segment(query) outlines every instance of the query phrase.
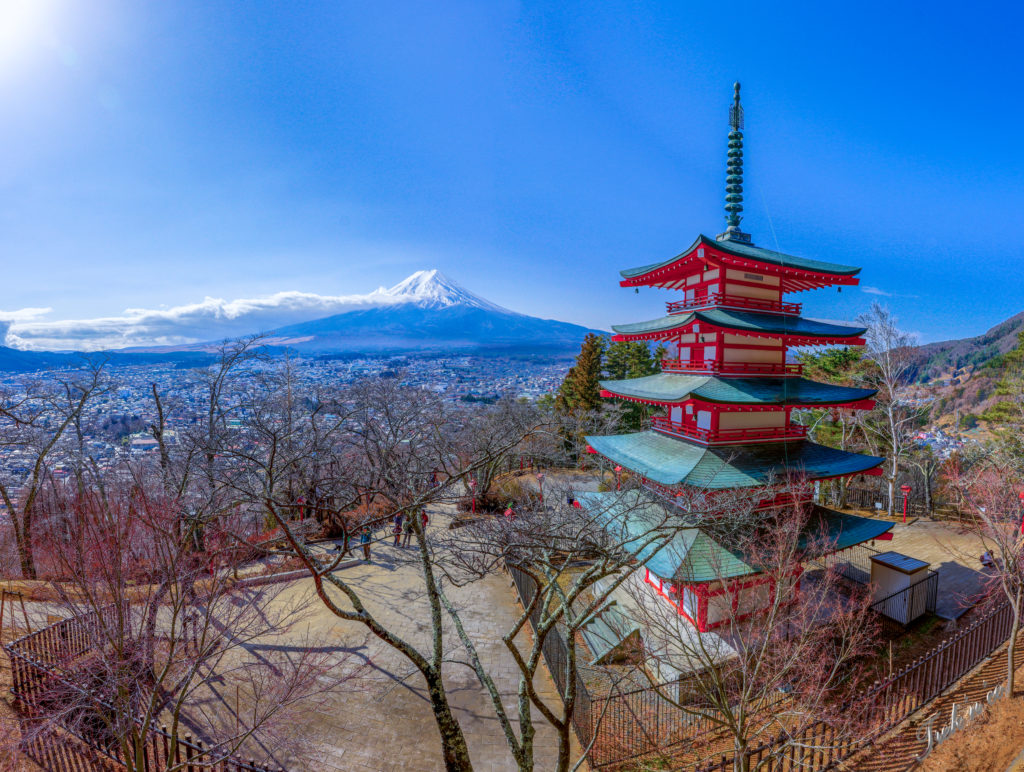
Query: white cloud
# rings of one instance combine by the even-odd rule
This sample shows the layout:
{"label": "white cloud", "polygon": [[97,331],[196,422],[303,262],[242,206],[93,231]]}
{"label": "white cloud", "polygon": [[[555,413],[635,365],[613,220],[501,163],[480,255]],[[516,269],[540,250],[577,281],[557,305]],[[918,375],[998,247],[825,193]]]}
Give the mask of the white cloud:
{"label": "white cloud", "polygon": [[71,350],[88,351],[142,347],[184,345],[213,341],[272,330],[285,326],[356,310],[411,302],[440,304],[465,303],[502,310],[469,292],[435,270],[417,272],[390,289],[382,287],[365,295],[328,296],[298,291],[280,292],[266,297],[229,300],[208,297],[199,302],[163,309],[127,308],[120,315],[90,319],[50,320],[43,319],[52,309],[28,308],[10,312],[0,311],[0,341],[17,348],[35,350]]}
{"label": "white cloud", "polygon": [[876,287],[865,285],[861,287],[862,291],[868,294],[887,297],[892,297],[893,293],[888,292]]}
{"label": "white cloud", "polygon": [[41,317],[52,309],[23,309],[12,312],[0,312],[0,333],[5,333],[4,344],[18,348],[38,350],[94,350],[161,345],[181,345],[253,333],[361,308],[405,302],[406,298],[392,294],[382,288],[366,295],[328,296],[295,291],[281,292],[266,297],[229,300],[208,297],[199,302],[163,309],[128,308],[119,315],[89,319],[47,320]]}
{"label": "white cloud", "polygon": [[918,298],[920,295],[912,294],[908,294],[889,292],[873,286],[864,285],[866,286],[861,286],[862,291],[868,294],[885,297],[900,298]]}

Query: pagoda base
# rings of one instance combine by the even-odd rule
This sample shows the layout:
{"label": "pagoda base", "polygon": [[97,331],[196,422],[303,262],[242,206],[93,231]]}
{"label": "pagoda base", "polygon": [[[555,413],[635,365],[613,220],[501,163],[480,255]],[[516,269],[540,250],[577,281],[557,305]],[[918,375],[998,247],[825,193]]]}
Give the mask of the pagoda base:
{"label": "pagoda base", "polygon": [[729,225],[725,232],[716,235],[716,241],[721,242],[733,242],[750,245],[752,244],[752,236],[740,230],[738,226]]}

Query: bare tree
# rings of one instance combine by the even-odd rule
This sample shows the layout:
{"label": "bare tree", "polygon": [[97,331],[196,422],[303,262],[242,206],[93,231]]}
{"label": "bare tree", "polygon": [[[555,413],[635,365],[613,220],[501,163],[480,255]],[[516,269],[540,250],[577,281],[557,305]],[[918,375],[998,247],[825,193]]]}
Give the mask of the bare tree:
{"label": "bare tree", "polygon": [[869,438],[875,441],[888,458],[882,470],[888,491],[888,513],[891,518],[895,511],[895,490],[903,459],[913,447],[912,437],[920,418],[920,410],[910,404],[906,390],[906,381],[910,366],[910,349],[914,342],[914,337],[898,328],[897,319],[889,309],[876,302],[872,304],[870,311],[860,316],[857,321],[866,327],[866,354],[876,367],[867,374],[867,380],[877,391],[875,409],[860,417],[861,424]]}
{"label": "bare tree", "polygon": [[[451,533],[438,548],[438,564],[451,584],[459,586],[508,569],[524,596],[524,610],[501,638],[519,670],[517,711],[514,718],[507,713],[491,674],[486,669],[477,653],[478,643],[467,634],[459,609],[449,600],[443,585],[439,593],[466,651],[470,663],[489,696],[519,770],[535,769],[535,711],[557,732],[558,754],[554,769],[563,772],[585,763],[580,758],[574,766],[571,757],[571,735],[579,703],[581,653],[577,644],[577,634],[607,604],[609,596],[627,580],[636,567],[638,554],[653,555],[669,544],[682,525],[676,515],[635,489],[608,494],[608,500],[594,510],[568,503],[565,486],[554,483],[545,503],[531,497],[522,497],[507,516],[481,520]],[[564,653],[563,669],[554,674],[561,705],[551,706],[538,693],[538,677],[544,651],[552,645]],[[533,636],[521,635],[528,623],[533,628]]]}
{"label": "bare tree", "polygon": [[[315,642],[295,630],[305,617],[306,607],[277,600],[274,590],[247,586],[232,579],[233,562],[244,558],[219,531],[231,532],[230,518],[221,515],[205,524],[207,541],[224,545],[221,550],[198,552],[194,520],[184,527],[175,501],[165,497],[163,488],[122,468],[105,486],[87,489],[53,486],[44,495],[49,516],[46,547],[54,556],[63,615],[91,620],[81,628],[88,637],[82,657],[65,661],[43,697],[35,700],[36,732],[59,726],[110,749],[134,772],[149,769],[145,742],[152,726],[167,724],[171,748],[187,734],[201,739],[207,747],[202,762],[208,766],[243,750],[248,758],[262,757],[277,764],[301,758],[303,750],[289,727],[327,691],[348,680],[356,670],[343,658],[332,661]],[[187,768],[189,758],[169,759],[168,771]]]}
{"label": "bare tree", "polygon": [[983,567],[988,576],[987,591],[1009,603],[1013,615],[1008,644],[1008,661],[1006,679],[1006,694],[1013,697],[1015,684],[1015,652],[1024,609],[1024,503],[1020,498],[1022,483],[1011,460],[999,454],[986,454],[963,464],[958,458],[947,466],[946,485],[958,493],[962,508],[974,518],[962,525],[978,536],[984,545]]}
{"label": "bare tree", "polygon": [[[463,731],[452,710],[441,672],[446,658],[443,587],[435,549],[428,539],[420,514],[427,505],[458,500],[464,494],[466,481],[507,456],[524,438],[536,430],[531,411],[513,409],[507,402],[490,409],[505,418],[496,422],[488,412],[473,414],[450,410],[439,398],[425,391],[400,386],[389,378],[357,383],[332,397],[335,404],[347,404],[343,432],[331,441],[316,462],[323,475],[322,484],[338,491],[343,506],[352,506],[358,501],[378,503],[376,518],[367,506],[364,516],[347,519],[333,513],[350,530],[391,521],[394,516],[403,515],[417,537],[417,547],[410,559],[419,569],[429,610],[429,644],[422,648],[398,635],[372,609],[358,587],[336,571],[345,556],[344,548],[326,562],[305,544],[292,519],[295,502],[281,499],[265,502],[288,540],[292,553],[301,559],[312,576],[319,599],[336,617],[364,625],[372,634],[407,658],[424,678],[434,717],[440,733],[444,764],[448,770],[470,770],[472,765]],[[475,452],[465,453],[465,433],[475,420],[500,437],[477,443]]]}
{"label": "bare tree", "polygon": [[25,463],[28,472],[14,481],[0,477],[0,498],[11,518],[22,577],[36,579],[35,538],[36,500],[48,480],[52,462],[62,449],[62,442],[78,428],[78,436],[81,441],[81,421],[91,401],[106,389],[102,362],[93,362],[72,377],[53,384],[31,384],[21,393],[0,394],[0,445],[17,450]]}

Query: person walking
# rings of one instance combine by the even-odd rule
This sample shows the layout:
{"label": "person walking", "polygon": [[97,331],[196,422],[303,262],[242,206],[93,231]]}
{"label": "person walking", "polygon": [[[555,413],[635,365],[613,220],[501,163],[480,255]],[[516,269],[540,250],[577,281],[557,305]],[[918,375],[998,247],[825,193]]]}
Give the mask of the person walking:
{"label": "person walking", "polygon": [[403,522],[404,518],[402,512],[395,516],[393,527],[394,547],[400,547],[400,543],[403,530]]}
{"label": "person walking", "polygon": [[360,534],[360,540],[365,562],[370,562],[370,548],[371,532],[369,526],[364,526]]}

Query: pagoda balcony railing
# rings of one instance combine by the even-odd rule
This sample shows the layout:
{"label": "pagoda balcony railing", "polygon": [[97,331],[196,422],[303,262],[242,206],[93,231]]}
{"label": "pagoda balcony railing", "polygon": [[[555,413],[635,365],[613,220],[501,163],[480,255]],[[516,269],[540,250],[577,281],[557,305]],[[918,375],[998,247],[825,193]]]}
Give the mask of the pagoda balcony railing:
{"label": "pagoda balcony railing", "polygon": [[701,361],[673,359],[662,359],[661,364],[662,372],[686,372],[741,375],[763,375],[798,376],[802,374],[803,365],[797,363],[760,363],[738,362],[721,362],[714,360],[707,360]]}
{"label": "pagoda balcony railing", "polygon": [[799,439],[806,437],[808,427],[795,423],[784,427],[770,427],[711,430],[697,427],[691,424],[676,422],[667,417],[658,416],[651,419],[652,428],[660,432],[693,439],[704,444],[724,444],[765,441],[777,441]]}
{"label": "pagoda balcony railing", "polygon": [[722,306],[785,314],[799,315],[803,304],[792,302],[787,302],[748,297],[718,292],[703,296],[665,303],[669,315],[681,314],[694,309],[703,308],[711,306]]}

